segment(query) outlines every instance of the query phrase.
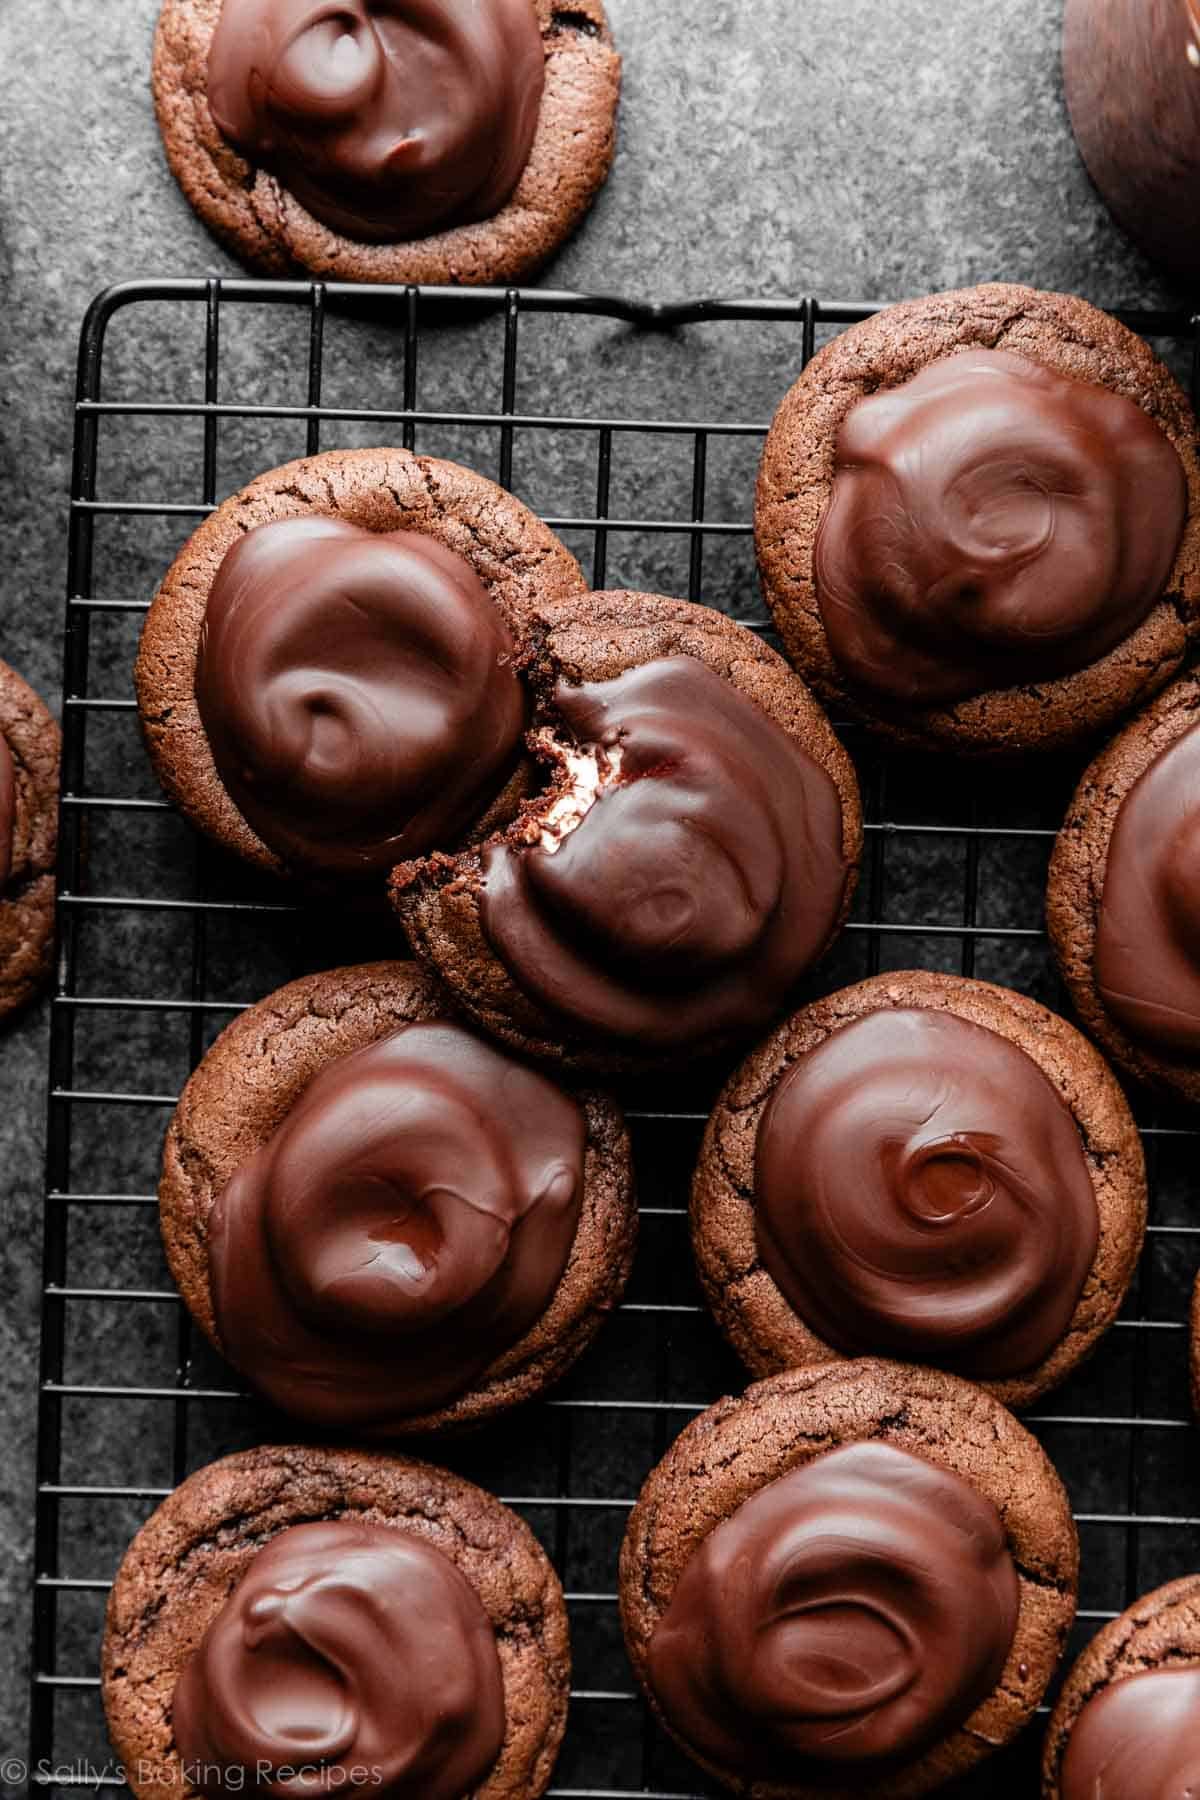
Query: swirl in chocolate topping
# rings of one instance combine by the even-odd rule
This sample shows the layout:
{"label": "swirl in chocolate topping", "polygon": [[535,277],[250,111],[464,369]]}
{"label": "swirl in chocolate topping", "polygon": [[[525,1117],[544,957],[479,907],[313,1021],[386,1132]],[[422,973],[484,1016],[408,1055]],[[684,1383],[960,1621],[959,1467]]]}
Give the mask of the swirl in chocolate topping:
{"label": "swirl in chocolate topping", "polygon": [[425,534],[403,531],[377,534],[333,518],[312,516],[266,523],[250,531],[225,555],[209,592],[195,675],[196,700],[218,773],[245,819],[268,846],[287,859],[315,870],[365,874],[454,840],[494,798],[519,759],[526,703],[508,629],[468,561]]}
{"label": "swirl in chocolate topping", "polygon": [[847,677],[892,703],[929,707],[1073,673],[1106,655],[1144,620],[1168,581],[1187,518],[1184,466],[1169,439],[1135,402],[1100,385],[1070,378],[1007,351],[974,350],[937,360],[905,383],[857,402],[838,433],[833,488],[819,528],[814,557],[818,603],[830,650]]}
{"label": "swirl in chocolate topping", "polygon": [[268,1143],[230,1179],[216,1201],[210,1222],[209,1255],[213,1309],[220,1342],[230,1360],[282,1409],[331,1428],[387,1434],[415,1415],[450,1404],[537,1322],[553,1296],[573,1245],[582,1203],[586,1121],[578,1104],[542,1077],[449,1022],[409,1026],[330,1065],[310,1084]]}
{"label": "swirl in chocolate topping", "polygon": [[395,242],[490,218],[510,199],[527,164],[537,129],[545,76],[545,53],[533,0],[224,0],[208,61],[208,103],[220,131],[250,158],[271,170],[318,220],[351,238],[371,242]]}
{"label": "swirl in chocolate topping", "polygon": [[370,1771],[370,1791],[385,1800],[461,1800],[489,1772],[502,1748],[505,1730],[505,1689],[492,1624],[475,1590],[448,1556],[413,1533],[363,1520],[341,1519],[289,1527],[258,1552],[179,1677],[171,1709],[175,1745],[199,1793],[221,1800],[236,1789],[281,1796],[354,1791]]}
{"label": "swirl in chocolate topping", "polygon": [[1106,1010],[1138,1041],[1171,1054],[1188,1057],[1200,1052],[1200,728],[1189,729],[1145,770],[1121,804],[1108,848],[1096,930],[1094,960],[1097,989]]}
{"label": "swirl in chocolate topping", "polygon": [[8,882],[12,871],[16,814],[16,778],[15,765],[11,749],[6,738],[0,732],[0,889]]}
{"label": "swirl in chocolate topping", "polygon": [[1113,1681],[1084,1705],[1071,1730],[1057,1788],[1061,1800],[1192,1800],[1200,1794],[1200,1748],[1195,1724],[1200,1714],[1200,1667],[1175,1666],[1153,1669]]}
{"label": "swirl in chocolate topping", "polygon": [[669,1723],[703,1756],[721,1767],[764,1781],[849,1780],[857,1767],[908,1761],[966,1720],[999,1682],[1014,1635],[1019,1603],[1017,1576],[997,1509],[964,1479],[883,1442],[859,1442],[823,1455],[770,1483],[716,1527],[688,1560],[649,1647],[648,1680]]}
{"label": "swirl in chocolate topping", "polygon": [[999,1034],[949,1013],[898,1008],[869,1014],[842,1027],[797,1060],[778,1085],[759,1126],[755,1168],[755,1224],[760,1260],[795,1311],[826,1341],[849,1355],[877,1352],[928,1361],[983,1380],[1013,1375],[1037,1365],[1061,1339],[1073,1316],[1099,1240],[1095,1197],[1076,1121],[1039,1067],[1025,1052]]}
{"label": "swirl in chocolate topping", "polygon": [[830,776],[752,701],[696,659],[680,655],[643,664],[609,681],[555,688],[552,707],[579,748],[559,750],[563,768],[554,803],[541,817],[539,842],[522,844],[512,836],[485,852],[481,915],[484,933],[516,984],[566,1022],[596,1035],[657,1048],[704,1043],[750,1032],[780,1011],[795,980],[824,949],[836,925],[848,881],[840,797]]}

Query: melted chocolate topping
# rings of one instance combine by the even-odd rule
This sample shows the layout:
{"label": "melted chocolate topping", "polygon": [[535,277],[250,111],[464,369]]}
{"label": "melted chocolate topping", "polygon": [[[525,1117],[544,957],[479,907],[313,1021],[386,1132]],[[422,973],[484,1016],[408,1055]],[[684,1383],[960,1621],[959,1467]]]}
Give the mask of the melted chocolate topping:
{"label": "melted chocolate topping", "polygon": [[310,1084],[267,1145],[236,1173],[218,1197],[210,1221],[209,1252],[214,1316],[224,1352],[277,1406],[331,1428],[385,1432],[463,1395],[487,1366],[522,1337],[545,1311],[565,1268],[577,1229],[583,1193],[585,1122],[579,1106],[547,1080],[454,1025],[442,1022],[409,1026],[330,1065]]}
{"label": "melted chocolate topping", "polygon": [[373,533],[334,518],[308,517],[267,523],[252,530],[226,554],[209,593],[195,677],[198,708],[222,782],[251,827],[277,853],[316,869],[366,873],[454,840],[487,807],[517,762],[525,721],[525,699],[514,665],[514,645],[506,626],[469,563],[432,538],[413,532]]}
{"label": "melted chocolate topping", "polygon": [[1200,0],[1068,0],[1064,25],[1064,74],[1072,124],[1090,175],[1120,225],[1150,255],[1170,269],[1192,289],[1200,275]]}
{"label": "melted chocolate topping", "polygon": [[1120,806],[1109,846],[1096,932],[1094,959],[1097,988],[1106,1010],[1134,1037],[1150,1047],[1186,1057],[1200,1051],[1200,726],[1194,727],[1161,754],[1141,776]]}
{"label": "melted chocolate topping", "polygon": [[929,706],[1070,674],[1103,657],[1143,621],[1169,579],[1186,520],[1187,490],[1182,463],[1168,438],[1136,403],[1101,386],[1069,378],[1008,351],[975,350],[944,357],[902,385],[859,401],[845,418],[838,439],[833,487],[814,549],[818,600],[830,650],[851,680],[895,703]]}
{"label": "melted chocolate topping", "polygon": [[220,131],[251,159],[270,169],[316,218],[340,233],[362,241],[395,242],[495,216],[512,195],[524,170],[536,135],[544,82],[544,49],[533,0],[224,0],[208,63],[208,101]]}
{"label": "melted chocolate topping", "polygon": [[1113,1681],[1084,1706],[1071,1731],[1059,1779],[1060,1800],[1196,1800],[1200,1795],[1200,1742],[1197,1735],[1197,1720],[1200,1716],[1200,1667],[1167,1667]]}
{"label": "melted chocolate topping", "polygon": [[462,1800],[490,1770],[502,1748],[505,1729],[504,1687],[493,1627],[475,1590],[450,1559],[412,1533],[348,1518],[287,1528],[259,1551],[178,1679],[171,1717],[177,1749],[200,1793],[221,1800],[236,1789],[285,1797],[368,1790],[386,1800]]}
{"label": "melted chocolate topping", "polygon": [[595,1035],[660,1049],[748,1033],[781,1011],[793,983],[826,946],[838,918],[848,878],[840,800],[832,780],[794,739],[734,687],[692,657],[677,656],[641,665],[610,681],[556,688],[553,705],[584,754],[567,757],[576,791],[559,797],[535,846],[501,843],[485,852],[481,918],[489,942],[519,987],[568,1023]]}
{"label": "melted chocolate topping", "polygon": [[999,1514],[991,1502],[960,1477],[888,1444],[862,1441],[819,1457],[770,1484],[714,1529],[688,1561],[648,1648],[650,1685],[671,1725],[710,1761],[764,1781],[848,1780],[856,1767],[911,1759],[964,1721],[998,1684],[1014,1637],[1019,1603],[1018,1581]]}
{"label": "melted chocolate topping", "polygon": [[1012,1375],[1037,1365],[1064,1336],[1097,1250],[1098,1222],[1094,1192],[1075,1120],[1036,1063],[1007,1038],[949,1013],[905,1009],[874,1012],[841,1028],[798,1060],[780,1082],[760,1124],[756,1149],[755,1218],[760,1259],[792,1307],[823,1339],[850,1355],[874,1352],[930,1361],[982,1380]]}
{"label": "melted chocolate topping", "polygon": [[0,889],[8,882],[12,871],[16,814],[16,780],[15,765],[11,749],[6,738],[0,732]]}

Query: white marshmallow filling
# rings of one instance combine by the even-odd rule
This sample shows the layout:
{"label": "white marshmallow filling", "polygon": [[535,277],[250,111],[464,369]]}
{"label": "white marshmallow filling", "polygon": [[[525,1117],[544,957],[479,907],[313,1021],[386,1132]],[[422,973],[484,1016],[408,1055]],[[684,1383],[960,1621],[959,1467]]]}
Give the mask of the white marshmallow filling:
{"label": "white marshmallow filling", "polygon": [[556,744],[555,749],[565,781],[538,822],[538,839],[543,849],[552,854],[557,851],[568,836],[577,829],[601,795],[619,780],[623,753],[619,745],[607,750],[599,745],[572,747]]}

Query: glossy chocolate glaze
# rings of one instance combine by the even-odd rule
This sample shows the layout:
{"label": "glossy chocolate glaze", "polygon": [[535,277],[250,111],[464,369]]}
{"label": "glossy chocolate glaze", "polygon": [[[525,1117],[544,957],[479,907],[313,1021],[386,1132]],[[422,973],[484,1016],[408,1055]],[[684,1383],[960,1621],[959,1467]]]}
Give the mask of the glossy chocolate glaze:
{"label": "glossy chocolate glaze", "polygon": [[755,1221],[760,1260],[793,1308],[822,1339],[849,1355],[877,1352],[931,1362],[979,1379],[1001,1378],[1036,1367],[1063,1337],[1077,1305],[1099,1241],[1096,1200],[1076,1122],[1045,1075],[1025,1052],[999,1034],[950,1013],[898,1008],[875,1012],[844,1026],[797,1060],[781,1080],[760,1123],[756,1148]]}
{"label": "glossy chocolate glaze", "polygon": [[237,1791],[284,1796],[368,1791],[386,1800],[462,1800],[490,1770],[501,1750],[505,1729],[504,1688],[493,1628],[478,1595],[452,1561],[414,1533],[348,1518],[290,1527],[261,1549],[180,1675],[171,1708],[175,1742],[193,1783],[213,1800]]}
{"label": "glossy chocolate glaze", "polygon": [[537,127],[544,82],[544,49],[533,0],[272,0],[224,0],[208,62],[208,103],[219,129],[246,155],[273,172],[316,218],[349,238],[392,243],[494,216],[511,197],[529,158]]}
{"label": "glossy chocolate glaze", "polygon": [[1084,1705],[1071,1730],[1059,1777],[1059,1800],[1196,1800],[1200,1793],[1200,1667],[1163,1667],[1115,1680]]}
{"label": "glossy chocolate glaze", "polygon": [[572,1027],[610,1040],[659,1049],[747,1034],[781,1010],[796,979],[824,948],[836,924],[848,880],[840,799],[832,780],[804,750],[750,700],[695,658],[676,656],[644,664],[610,681],[556,688],[553,706],[579,750],[573,764],[574,793],[564,796],[533,846],[509,839],[486,852],[480,914],[487,939],[517,985]]}
{"label": "glossy chocolate glaze", "polygon": [[1146,253],[1191,287],[1200,281],[1200,7],[1195,0],[1067,0],[1064,28],[1064,73],[1067,98],[1076,138],[1093,181],[1120,225]]}
{"label": "glossy chocolate glaze", "polygon": [[1109,844],[1096,930],[1094,961],[1097,989],[1105,1008],[1133,1037],[1153,1048],[1184,1057],[1200,1053],[1200,728],[1187,731],[1147,768],[1121,804]]}
{"label": "glossy chocolate glaze", "polygon": [[15,824],[16,820],[16,776],[13,755],[6,738],[0,733],[0,888],[8,882],[12,869]]}
{"label": "glossy chocolate glaze", "polygon": [[209,594],[196,667],[196,700],[219,775],[244,817],[267,845],[289,860],[317,871],[365,874],[454,840],[491,802],[517,763],[525,722],[525,696],[514,666],[515,644],[470,563],[424,533],[373,533],[334,518],[312,516],[267,523],[252,530],[225,555]]}
{"label": "glossy chocolate glaze", "polygon": [[673,1727],[710,1762],[766,1782],[852,1781],[855,1773],[911,1759],[968,1718],[1001,1677],[1017,1624],[1019,1584],[999,1515],[992,1503],[962,1478],[886,1443],[861,1441],[820,1456],[769,1484],[714,1529],[689,1560],[649,1647],[649,1677],[654,1694]]}
{"label": "glossy chocolate glaze", "polygon": [[569,1258],[582,1204],[585,1124],[579,1105],[547,1080],[454,1024],[415,1024],[333,1063],[311,1083],[269,1142],[234,1175],[217,1199],[210,1221],[209,1254],[214,1315],[221,1344],[231,1361],[282,1409],[334,1429],[385,1433],[466,1393],[488,1364],[522,1337],[546,1310]]}
{"label": "glossy chocolate glaze", "polygon": [[1073,379],[1007,351],[969,350],[932,362],[906,383],[858,401],[843,421],[837,444],[834,483],[814,548],[817,595],[830,651],[852,682],[893,703],[930,706],[1071,674],[1108,653],[1146,617],[1170,576],[1186,520],[1187,492],[1183,466],[1170,440],[1132,400],[1098,385]]}

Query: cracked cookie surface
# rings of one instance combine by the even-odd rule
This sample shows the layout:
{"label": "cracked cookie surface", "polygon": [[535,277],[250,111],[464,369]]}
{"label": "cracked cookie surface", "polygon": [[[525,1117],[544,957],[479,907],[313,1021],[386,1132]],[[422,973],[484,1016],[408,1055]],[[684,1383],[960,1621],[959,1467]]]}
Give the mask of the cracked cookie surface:
{"label": "cracked cookie surface", "polygon": [[527,678],[535,697],[533,746],[552,769],[544,790],[522,807],[512,825],[456,855],[436,855],[396,867],[391,896],[416,954],[439,972],[461,1007],[489,1034],[528,1054],[585,1069],[629,1071],[703,1057],[749,1037],[786,1004],[788,991],[841,930],[853,895],[862,843],[861,811],[853,766],[807,687],[750,630],[709,608],[660,596],[608,591],[537,608]]}
{"label": "cracked cookie surface", "polygon": [[[1027,1055],[1049,1084],[1078,1130],[1082,1159],[1094,1198],[1098,1232],[1073,1311],[1059,1339],[1030,1368],[978,1382],[1008,1406],[1024,1407],[1059,1383],[1088,1355],[1117,1314],[1135,1268],[1146,1228],[1146,1177],[1140,1138],[1121,1090],[1104,1061],[1078,1032],[1049,1010],[1019,993],[961,977],[920,971],[880,975],[818,1001],[791,1018],[745,1060],[726,1085],[709,1120],[693,1184],[691,1214],[693,1249],[708,1304],[735,1349],[755,1376],[767,1376],[786,1368],[829,1360],[839,1354],[795,1309],[764,1264],[757,1233],[756,1166],[761,1122],[781,1084],[798,1063],[857,1022],[901,1009],[960,1019],[995,1034]],[[985,1290],[997,1274],[991,1261],[983,1267]]]}
{"label": "cracked cookie surface", "polygon": [[[759,474],[755,518],[756,545],[763,588],[789,656],[826,703],[844,707],[904,745],[997,755],[1068,746],[1089,739],[1156,693],[1177,670],[1200,631],[1200,471],[1194,414],[1181,388],[1144,341],[1111,317],[1076,298],[1008,284],[991,284],[902,303],[846,330],[821,349],[782,402],[770,430]],[[818,600],[815,557],[818,532],[831,502],[839,431],[859,400],[899,387],[938,361],[966,349],[1015,353],[1057,374],[1101,386],[1136,403],[1157,425],[1178,454],[1187,485],[1188,519],[1163,596],[1129,635],[1099,660],[1071,674],[929,707],[884,705],[846,679],[829,646]]]}
{"label": "cracked cookie surface", "polygon": [[[255,866],[276,874],[312,875],[268,846],[242,815],[219,775],[197,702],[197,664],[209,593],[228,553],[256,527],[286,520],[326,517],[379,535],[399,531],[426,535],[470,565],[515,643],[518,661],[527,647],[531,616],[538,601],[584,593],[586,585],[578,565],[556,536],[511,494],[461,465],[394,449],[331,451],[266,472],[220,505],[185,544],[159,588],[146,619],[134,673],[143,733],[155,771],[163,787],[195,826]],[[527,782],[527,765],[521,764],[480,817],[478,830],[510,815]]]}
{"label": "cracked cookie surface", "polygon": [[0,736],[3,740],[3,814],[5,825],[4,879],[0,886],[0,1019],[20,1009],[34,997],[49,976],[53,952],[55,879],[61,739],[58,725],[36,693],[15,670],[0,661]]}
{"label": "cracked cookie surface", "polygon": [[[1119,1066],[1140,1081],[1194,1104],[1200,1102],[1200,1072],[1195,1055],[1171,1043],[1155,1043],[1149,1035],[1137,1034],[1105,1004],[1097,969],[1097,952],[1110,854],[1122,809],[1138,783],[1200,724],[1200,677],[1190,671],[1176,680],[1102,750],[1081,777],[1056,841],[1050,865],[1046,899],[1047,926],[1060,971],[1085,1028]],[[1150,913],[1155,883],[1149,844],[1137,858],[1133,873],[1144,892],[1145,907],[1134,912],[1134,960],[1155,950],[1150,935],[1163,927]],[[1188,822],[1183,810],[1176,819],[1164,818],[1160,840],[1165,848],[1176,829]],[[1176,873],[1186,894],[1187,863],[1181,857]],[[1187,932],[1181,932],[1178,947],[1190,963]],[[1179,791],[1186,801],[1186,783]]]}
{"label": "cracked cookie surface", "polygon": [[545,89],[531,154],[513,195],[491,219],[451,227],[406,242],[368,243],[342,234],[317,220],[277,178],[242,155],[219,131],[207,101],[208,58],[221,10],[221,0],[164,0],[155,37],[152,78],[155,106],[168,163],[185,196],[207,226],[246,265],[272,277],[306,272],[328,281],[484,285],[509,282],[537,271],[581,223],[607,176],[614,155],[621,66],[601,0],[533,0],[545,55]]}
{"label": "cracked cookie surface", "polygon": [[750,1387],[742,1397],[722,1399],[687,1427],[649,1478],[633,1512],[621,1556],[621,1607],[627,1647],[639,1680],[646,1686],[651,1642],[690,1561],[713,1531],[777,1479],[849,1444],[887,1444],[962,1478],[996,1507],[1020,1588],[1017,1623],[1000,1682],[968,1719],[908,1766],[843,1786],[751,1779],[701,1760],[701,1766],[747,1800],[850,1800],[850,1795],[913,1800],[967,1770],[1013,1737],[1029,1720],[1055,1670],[1074,1619],[1079,1545],[1066,1492],[1040,1445],[1003,1406],[979,1388],[943,1372],[871,1359],[791,1371]]}
{"label": "cracked cookie surface", "polygon": [[290,1527],[331,1520],[360,1521],[407,1533],[446,1556],[473,1587],[492,1625],[503,1679],[506,1725],[500,1757],[471,1800],[535,1800],[548,1785],[566,1721],[570,1670],[568,1623],[560,1582],[527,1525],[498,1500],[456,1475],[422,1462],[380,1454],[305,1446],[266,1446],[233,1455],[198,1471],[175,1490],[139,1531],[121,1564],[109,1598],[101,1666],[104,1705],[114,1749],[129,1771],[137,1800],[196,1796],[175,1744],[170,1715],[176,1684],[208,1628],[262,1549]]}
{"label": "cracked cookie surface", "polygon": [[[452,1018],[445,993],[429,975],[408,963],[382,963],[329,971],[293,982],[239,1016],[218,1039],[187,1084],[167,1133],[159,1191],[161,1227],[170,1270],[194,1318],[218,1351],[223,1347],[214,1308],[209,1243],[214,1208],[230,1179],[268,1144],[315,1078],[336,1061],[377,1043],[404,1027]],[[466,1392],[425,1411],[393,1411],[377,1435],[417,1434],[472,1425],[540,1393],[560,1377],[591,1342],[620,1298],[632,1266],[637,1224],[630,1147],[620,1110],[605,1094],[574,1092],[585,1126],[580,1213],[565,1268],[543,1313],[479,1372]]]}
{"label": "cracked cookie surface", "polygon": [[[1085,1707],[1123,1679],[1166,1669],[1200,1669],[1200,1576],[1192,1575],[1170,1582],[1138,1600],[1120,1616],[1104,1625],[1077,1659],[1064,1684],[1048,1724],[1043,1757],[1043,1793],[1046,1800],[1059,1800],[1061,1772],[1073,1729]],[[1194,1729],[1188,1733],[1194,1742]]]}

